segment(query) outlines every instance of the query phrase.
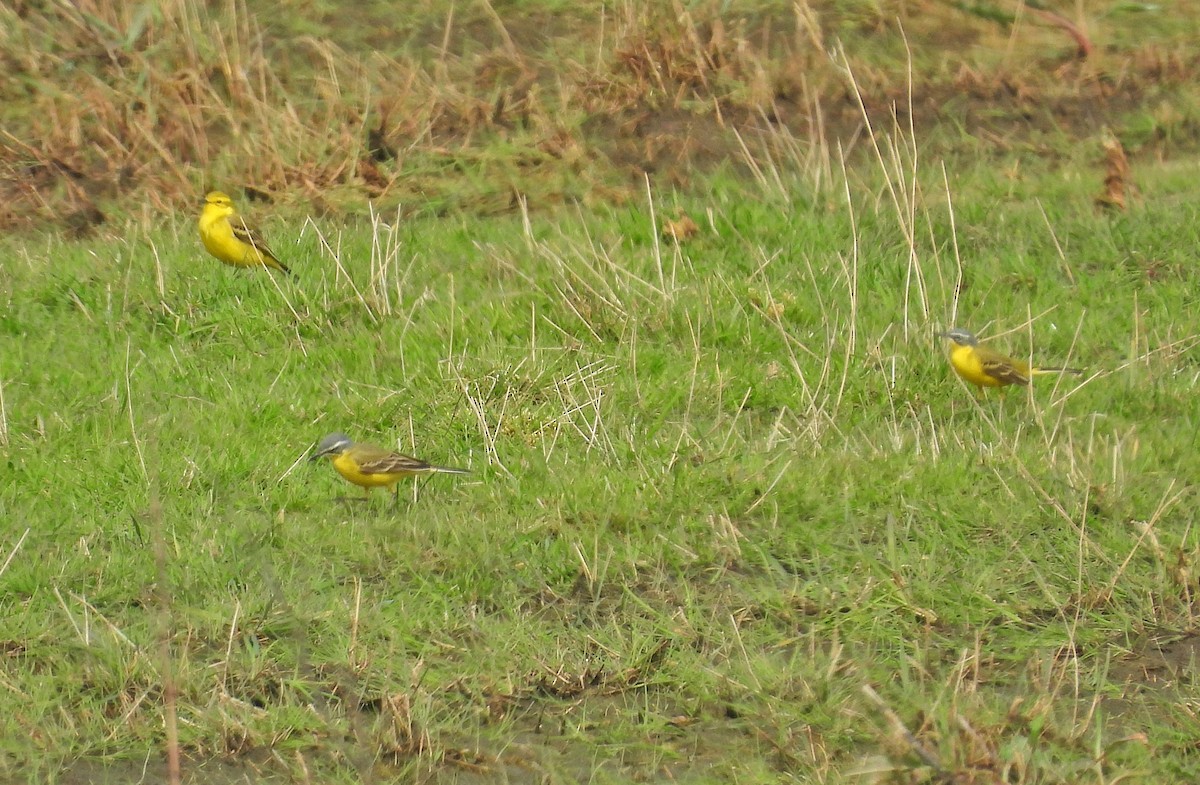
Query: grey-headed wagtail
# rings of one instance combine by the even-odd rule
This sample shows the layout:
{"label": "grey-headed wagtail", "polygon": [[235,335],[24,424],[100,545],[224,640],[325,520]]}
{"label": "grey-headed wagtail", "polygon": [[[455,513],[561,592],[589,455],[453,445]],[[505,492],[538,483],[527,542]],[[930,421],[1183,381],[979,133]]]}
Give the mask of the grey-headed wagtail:
{"label": "grey-headed wagtail", "polygon": [[470,474],[470,470],[433,465],[424,461],[376,446],[354,442],[344,433],[336,432],[325,436],[317,446],[309,461],[313,461],[329,456],[334,467],[341,476],[351,483],[365,489],[368,497],[371,489],[378,487],[394,487],[398,504],[399,496],[398,482],[407,477],[437,473],[460,474]]}
{"label": "grey-headed wagtail", "polygon": [[1010,385],[1027,386],[1033,376],[1049,373],[1083,373],[1079,369],[1064,367],[1031,367],[1029,363],[1000,353],[980,344],[978,338],[968,330],[961,328],[955,328],[937,335],[951,340],[950,359],[953,368],[960,377],[981,389],[985,387],[1002,387]]}

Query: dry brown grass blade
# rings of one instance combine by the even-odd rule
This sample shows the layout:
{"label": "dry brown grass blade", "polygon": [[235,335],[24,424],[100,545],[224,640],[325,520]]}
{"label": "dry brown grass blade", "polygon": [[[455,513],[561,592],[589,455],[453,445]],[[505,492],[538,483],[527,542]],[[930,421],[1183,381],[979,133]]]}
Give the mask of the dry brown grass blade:
{"label": "dry brown grass blade", "polygon": [[933,769],[935,781],[951,781],[951,776],[943,766],[937,756],[923,744],[907,726],[895,711],[888,705],[870,684],[862,684],[861,691],[868,700],[884,717],[896,736],[903,740],[906,747],[920,760],[927,766]]}
{"label": "dry brown grass blade", "polygon": [[664,221],[662,232],[664,238],[672,240],[677,243],[681,243],[697,235],[700,231],[699,227],[691,217],[685,214],[681,214],[676,219]]}
{"label": "dry brown grass blade", "polygon": [[1093,53],[1093,46],[1090,40],[1080,27],[1059,13],[1039,7],[1031,3],[1027,5],[1028,11],[1050,25],[1062,30],[1073,39],[1077,47],[1077,58],[1086,59]]}
{"label": "dry brown grass blade", "polygon": [[1106,132],[1102,143],[1105,155],[1106,169],[1104,191],[1094,200],[1100,208],[1114,209],[1123,211],[1127,209],[1127,197],[1133,189],[1130,167],[1123,145],[1111,132]]}

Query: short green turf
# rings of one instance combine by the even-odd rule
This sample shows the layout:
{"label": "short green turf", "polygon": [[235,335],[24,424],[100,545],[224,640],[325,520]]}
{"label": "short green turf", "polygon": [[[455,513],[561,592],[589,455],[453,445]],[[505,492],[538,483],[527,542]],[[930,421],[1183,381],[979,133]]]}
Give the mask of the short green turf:
{"label": "short green turf", "polygon": [[[293,213],[260,220],[294,278],[222,267],[202,251],[188,217],[125,238],[5,240],[0,270],[1,518],[0,564],[0,773],[7,781],[70,781],[71,772],[162,771],[165,684],[174,683],[184,770],[198,781],[379,781],[401,776],[513,781],[860,782],[867,771],[932,771],[863,690],[870,685],[939,765],[957,771],[987,762],[1014,782],[1182,781],[1200,774],[1187,670],[1150,680],[1131,667],[1164,636],[1192,629],[1196,586],[1197,391],[1194,169],[1139,163],[1140,196],[1126,214],[1099,211],[1096,155],[1047,166],[1035,156],[987,161],[922,162],[911,213],[896,207],[878,171],[864,163],[841,185],[814,192],[798,177],[766,192],[753,182],[715,175],[699,196],[656,188],[641,202],[490,217],[419,214],[334,226]],[[311,445],[331,430],[474,471],[469,477],[436,476],[360,503],[328,464],[306,461]],[[1084,368],[1082,377],[1038,377],[1034,388],[978,398],[951,374],[935,330],[968,326],[1011,353]],[[660,229],[685,213],[701,231],[677,246]]]}

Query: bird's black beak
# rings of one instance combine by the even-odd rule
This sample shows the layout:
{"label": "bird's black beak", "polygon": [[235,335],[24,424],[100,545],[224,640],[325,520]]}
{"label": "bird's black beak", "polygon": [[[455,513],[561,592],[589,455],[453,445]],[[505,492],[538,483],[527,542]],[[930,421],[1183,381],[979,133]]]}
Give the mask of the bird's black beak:
{"label": "bird's black beak", "polygon": [[314,462],[320,458],[325,457],[326,453],[322,452],[317,452],[310,456],[309,462]]}

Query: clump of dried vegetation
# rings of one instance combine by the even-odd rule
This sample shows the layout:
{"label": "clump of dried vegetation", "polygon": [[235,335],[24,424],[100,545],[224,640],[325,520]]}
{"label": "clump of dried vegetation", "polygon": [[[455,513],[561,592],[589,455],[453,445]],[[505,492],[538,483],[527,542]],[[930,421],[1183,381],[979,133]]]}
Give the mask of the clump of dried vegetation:
{"label": "clump of dried vegetation", "polygon": [[[1,91],[4,130],[0,137],[0,228],[58,224],[83,233],[115,211],[156,213],[188,205],[210,184],[264,198],[288,192],[319,210],[340,210],[373,199],[490,211],[575,199],[620,199],[648,173],[684,185],[693,171],[734,159],[752,168],[755,155],[788,156],[800,167],[826,168],[833,138],[851,146],[861,135],[862,112],[846,74],[852,70],[867,109],[886,117],[914,89],[913,111],[936,120],[951,95],[961,97],[965,127],[998,119],[977,105],[1009,109],[1016,122],[1029,122],[1030,106],[1036,102],[1052,121],[1092,129],[1098,99],[1120,107],[1138,99],[1144,80],[1183,81],[1197,72],[1197,56],[1144,48],[1129,54],[1117,70],[1080,58],[1091,51],[1062,39],[1039,60],[984,65],[949,40],[1004,41],[1013,23],[944,4],[880,4],[870,15],[835,2],[803,2],[778,10],[729,14],[717,2],[701,6],[624,4],[615,11],[594,8],[553,34],[532,11],[504,19],[486,2],[465,22],[450,6],[439,26],[400,55],[340,43],[337,28],[324,37],[269,29],[241,2],[206,4],[181,0],[149,5],[87,0],[77,3],[20,2],[0,8],[0,64],[10,77]],[[914,84],[893,56],[908,47],[918,68]],[[1035,31],[1052,41],[1061,31]]]}

